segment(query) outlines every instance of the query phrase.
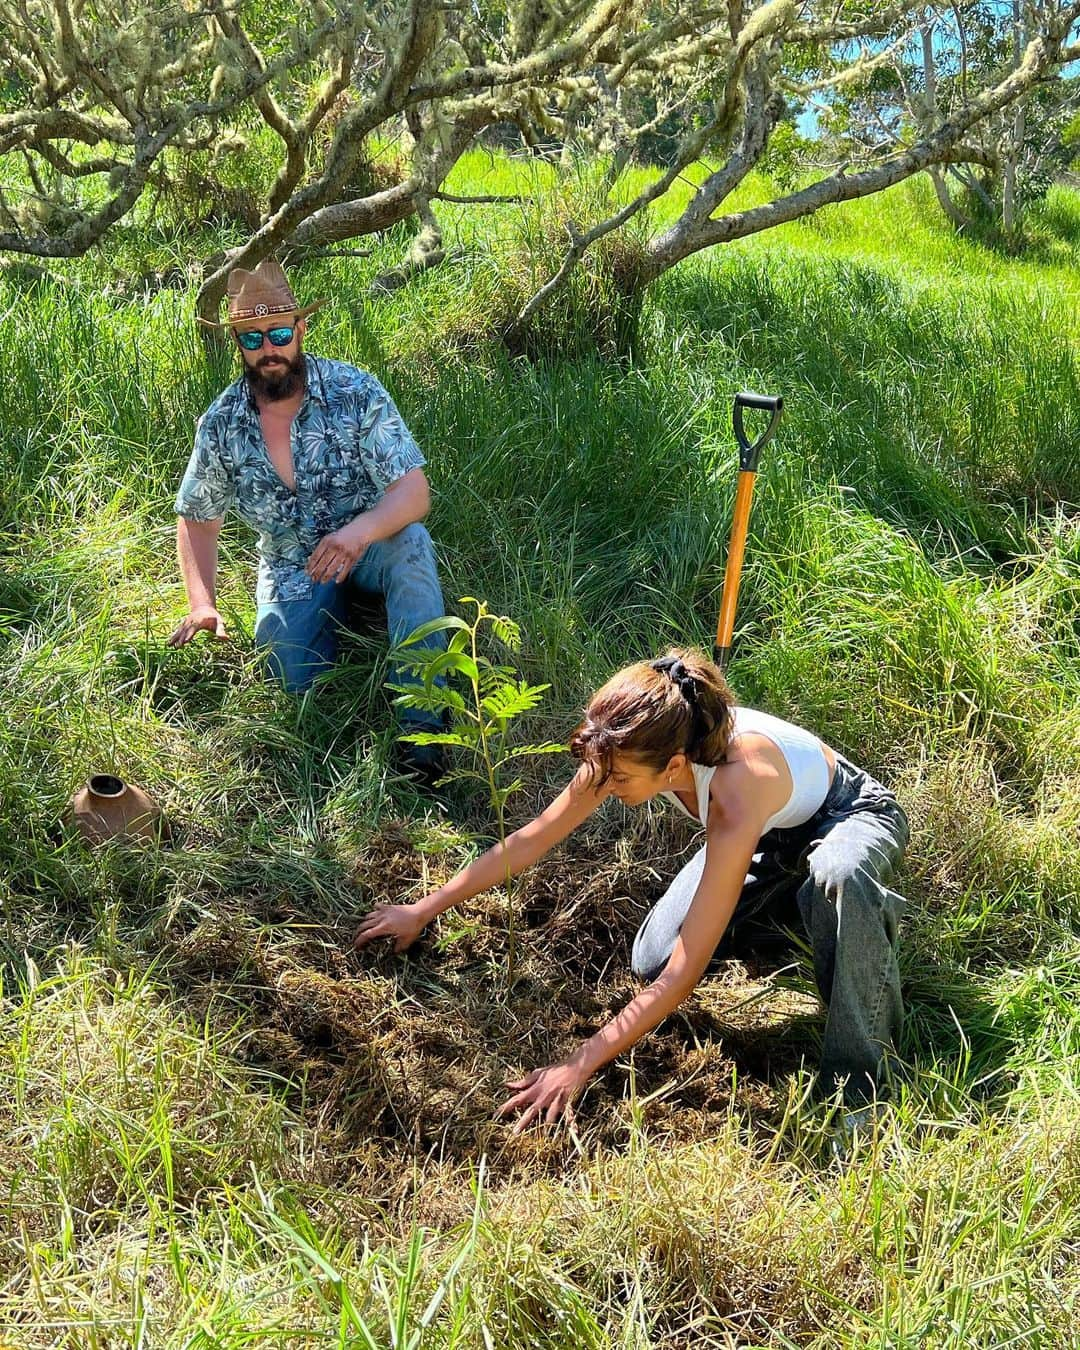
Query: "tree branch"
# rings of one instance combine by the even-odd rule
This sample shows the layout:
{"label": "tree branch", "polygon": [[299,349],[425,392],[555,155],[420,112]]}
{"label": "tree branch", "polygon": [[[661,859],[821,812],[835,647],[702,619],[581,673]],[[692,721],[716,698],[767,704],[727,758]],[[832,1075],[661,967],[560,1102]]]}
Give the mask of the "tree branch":
{"label": "tree branch", "polygon": [[439,190],[430,194],[431,199],[456,204],[466,205],[479,204],[512,204],[519,205],[533,202],[532,198],[519,195],[505,194],[460,195]]}
{"label": "tree branch", "polygon": [[895,24],[924,7],[926,0],[907,0],[907,2],[880,11],[865,19],[851,22],[834,22],[810,25],[795,25],[786,33],[786,40],[793,43],[808,44],[816,47],[825,44],[839,43],[865,37],[878,37],[889,31]]}
{"label": "tree branch", "polygon": [[555,72],[572,65],[594,48],[622,17],[629,4],[629,0],[601,0],[588,20],[571,37],[513,63],[490,63],[482,67],[469,67],[410,90],[408,101],[414,103],[440,100],[474,91],[527,83],[542,83]]}
{"label": "tree branch", "polygon": [[[523,333],[532,316],[566,283],[574,267],[593,243],[621,226],[667,192],[688,166],[699,158],[724,113],[720,117],[687,138],[673,165],[652,185],[621,209],[582,235],[569,226],[571,244],[557,272],[525,304],[510,326],[508,336],[513,337]],[[733,156],[725,170],[709,179],[715,192],[723,191],[722,180],[727,183],[728,193],[748,173],[760,155],[770,127],[764,118],[745,128],[741,153]],[[764,70],[760,62],[755,78],[764,82]]]}
{"label": "tree branch", "polygon": [[654,278],[691,253],[813,214],[827,205],[848,201],[879,192],[934,164],[942,164],[955,154],[965,132],[984,118],[1005,107],[1025,93],[1059,57],[1063,38],[1080,13],[1080,0],[1073,0],[1044,34],[1030,41],[1020,66],[993,87],[970,101],[942,125],[906,150],[879,166],[849,176],[841,170],[809,187],[762,205],[713,220],[687,214],[648,245],[648,277]]}
{"label": "tree branch", "polygon": [[416,211],[422,223],[422,227],[413,242],[406,258],[399,266],[382,273],[371,283],[370,290],[371,294],[385,294],[401,288],[416,276],[440,264],[446,256],[441,228],[427,198],[421,194],[416,195]]}

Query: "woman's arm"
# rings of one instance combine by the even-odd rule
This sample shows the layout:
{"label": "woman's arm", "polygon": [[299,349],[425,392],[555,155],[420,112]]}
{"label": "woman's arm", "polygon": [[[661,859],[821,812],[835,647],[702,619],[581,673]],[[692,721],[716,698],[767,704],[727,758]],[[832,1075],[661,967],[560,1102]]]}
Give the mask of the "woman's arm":
{"label": "woman's arm", "polygon": [[574,1096],[603,1065],[634,1044],[677,1008],[696,986],[727,927],[738,900],[765,819],[758,804],[751,802],[748,808],[729,810],[708,826],[704,873],[669,960],[659,976],[563,1062],[540,1069],[506,1085],[514,1093],[500,1109],[499,1115],[522,1111],[514,1131],[519,1131],[543,1114],[550,1123],[571,1105]]}
{"label": "woman's arm", "polygon": [[505,848],[498,843],[443,885],[413,904],[376,906],[362,921],[356,935],[356,945],[361,947],[378,937],[394,938],[394,951],[402,951],[411,944],[427,924],[440,913],[504,882],[507,875],[516,876],[541,857],[579,826],[610,794],[610,787],[593,788],[588,767],[582,766],[571,782],[541,814],[507,838]]}

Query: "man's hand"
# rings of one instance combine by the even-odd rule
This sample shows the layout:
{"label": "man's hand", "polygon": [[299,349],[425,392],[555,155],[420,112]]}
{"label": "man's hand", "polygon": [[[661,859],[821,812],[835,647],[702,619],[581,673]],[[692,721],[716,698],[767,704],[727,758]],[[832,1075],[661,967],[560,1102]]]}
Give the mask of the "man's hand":
{"label": "man's hand", "polygon": [[513,1134],[521,1133],[529,1124],[543,1116],[549,1126],[562,1116],[568,1123],[573,1124],[572,1102],[591,1076],[570,1060],[531,1071],[520,1080],[508,1081],[505,1086],[514,1094],[495,1113],[501,1117],[519,1110],[521,1114],[514,1127]]}
{"label": "man's hand", "polygon": [[217,640],[228,640],[228,636],[223,618],[217,609],[211,606],[204,606],[191,611],[168,638],[168,645],[172,647],[180,647],[191,641],[200,630],[208,631]]}
{"label": "man's hand", "polygon": [[381,905],[372,910],[361,922],[355,937],[355,944],[359,949],[378,938],[390,938],[394,940],[394,953],[403,951],[413,943],[426,925],[415,904],[400,905]]}
{"label": "man's hand", "polygon": [[365,517],[361,515],[340,529],[324,537],[316,547],[307,564],[306,571],[314,582],[332,581],[336,583],[342,583],[367,550],[372,541]]}

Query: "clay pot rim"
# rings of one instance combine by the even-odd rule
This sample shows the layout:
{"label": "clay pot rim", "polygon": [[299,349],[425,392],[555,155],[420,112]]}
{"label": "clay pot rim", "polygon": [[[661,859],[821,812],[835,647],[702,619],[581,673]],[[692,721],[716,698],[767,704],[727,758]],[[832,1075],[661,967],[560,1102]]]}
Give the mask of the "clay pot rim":
{"label": "clay pot rim", "polygon": [[113,774],[102,773],[91,775],[87,782],[87,788],[91,794],[99,797],[116,798],[122,796],[127,790],[127,785],[124,780]]}

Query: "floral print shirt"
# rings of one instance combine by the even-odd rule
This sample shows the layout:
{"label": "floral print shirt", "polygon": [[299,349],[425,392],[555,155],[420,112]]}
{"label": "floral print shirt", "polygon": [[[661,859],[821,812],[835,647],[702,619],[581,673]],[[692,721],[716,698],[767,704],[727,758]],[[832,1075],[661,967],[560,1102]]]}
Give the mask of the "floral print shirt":
{"label": "floral print shirt", "polygon": [[296,490],[289,489],[270,462],[256,406],[242,375],[215,400],[197,424],[194,448],[174,505],[178,515],[193,521],[218,520],[234,505],[240,516],[258,531],[260,563],[256,599],[259,604],[309,598],[313,584],[304,569],[319,541],[378,503],[388,485],[426,462],[389,395],[372,375],[344,362],[306,355],[306,391],[290,432]]}

